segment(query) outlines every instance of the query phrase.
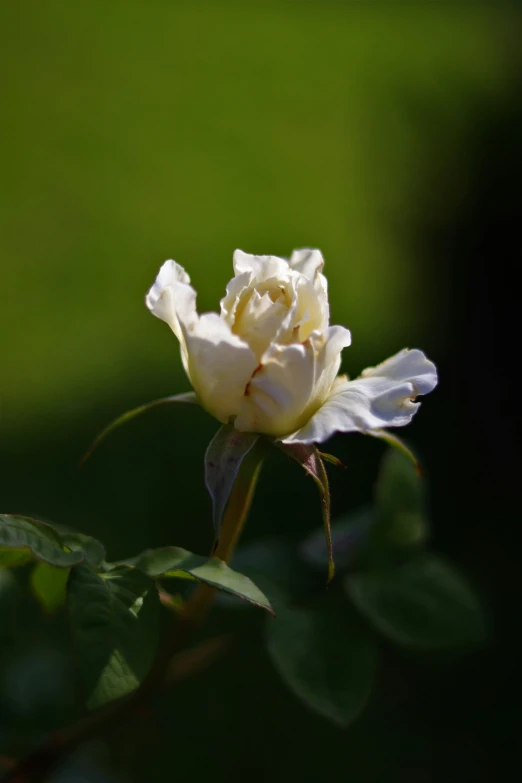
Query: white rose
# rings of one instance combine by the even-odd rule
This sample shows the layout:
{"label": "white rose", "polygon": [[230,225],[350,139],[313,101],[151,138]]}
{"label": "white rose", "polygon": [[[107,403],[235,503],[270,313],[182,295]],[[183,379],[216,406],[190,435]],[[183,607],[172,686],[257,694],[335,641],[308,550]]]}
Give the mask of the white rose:
{"label": "white rose", "polygon": [[203,407],[221,422],[232,422],[237,430],[267,434],[291,443],[311,443],[324,441],[335,432],[365,431],[408,424],[419,406],[415,396],[429,393],[437,383],[436,367],[420,351],[405,349],[376,367],[365,370],[354,382],[338,375],[342,349],[351,343],[350,331],[340,326],[329,326],[329,309],[326,279],[321,272],[324,263],[320,250],[295,250],[289,261],[278,257],[249,255],[237,249],[234,254],[235,277],[228,283],[226,296],[221,300],[221,312],[197,315],[196,294],[184,269],[171,259],[165,262],[146,298],[146,305],[154,315],[168,323],[179,340],[184,368]]}

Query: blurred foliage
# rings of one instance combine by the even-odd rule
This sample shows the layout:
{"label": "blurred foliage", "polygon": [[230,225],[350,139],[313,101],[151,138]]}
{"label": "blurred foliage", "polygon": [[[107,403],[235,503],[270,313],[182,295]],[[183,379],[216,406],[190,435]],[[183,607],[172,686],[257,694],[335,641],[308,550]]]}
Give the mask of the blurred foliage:
{"label": "blurred foliage", "polygon": [[172,255],[190,271],[203,309],[214,309],[230,275],[233,248],[287,255],[296,246],[320,246],[326,258],[334,321],[348,323],[355,337],[346,365],[352,374],[409,342],[435,343],[429,331],[444,328],[430,305],[429,285],[412,240],[417,207],[444,214],[465,195],[470,144],[485,107],[500,102],[510,91],[509,12],[484,5],[397,5],[302,2],[229,3],[116,0],[74,6],[64,0],[4,4],[2,59],[7,82],[8,121],[3,133],[2,256],[3,317],[11,330],[2,383],[3,426],[15,427],[18,416],[33,423],[59,407],[70,423],[95,395],[102,397],[120,388],[145,388],[149,373],[168,391],[185,389],[173,339],[144,311],[143,297],[161,262]]}
{"label": "blurred foliage", "polygon": [[[351,539],[352,549],[364,551],[366,558],[342,559],[338,569],[349,574],[331,586],[332,540],[329,516],[322,528],[328,585],[318,582],[315,574],[295,556],[299,550],[307,562],[317,563],[318,534],[313,534],[300,549],[263,542],[252,559],[252,545],[235,557],[274,596],[277,613],[266,626],[268,654],[285,683],[307,707],[341,727],[348,727],[366,705],[372,692],[379,650],[371,628],[400,645],[437,650],[470,649],[485,640],[486,622],[478,599],[462,577],[441,560],[410,547],[424,512],[419,471],[403,450],[385,454],[376,489],[376,508],[360,537]],[[187,581],[197,580],[275,615],[269,600],[253,581],[218,558],[220,547],[210,559],[176,547],[152,548],[124,563],[89,562],[94,540],[83,536],[88,548],[69,551],[60,535],[49,526],[1,514],[0,533],[7,549],[19,555],[21,534],[28,531],[25,547],[37,560],[30,577],[31,588],[45,612],[51,613],[66,602],[83,699],[90,710],[136,691],[150,673],[158,654],[161,662],[160,617],[164,580],[182,579],[176,603],[168,602],[170,609],[183,606],[182,593],[187,593]],[[327,479],[314,445],[286,447],[280,444],[291,460],[300,452],[303,470],[319,483],[322,505],[329,509],[330,501]],[[225,424],[216,440],[223,448],[212,445],[205,458],[230,470],[230,443],[243,441],[249,449],[267,454],[269,441],[262,450],[249,433],[235,433]],[[258,474],[259,456],[234,471],[235,485],[244,485],[239,497],[248,496]],[[190,650],[182,652],[185,670],[200,666],[201,646],[195,648],[196,662],[192,663]],[[126,702],[122,712],[111,717],[115,724],[142,710]],[[401,561],[382,560],[383,547],[401,555]],[[64,557],[49,556],[49,530],[54,533],[53,545]],[[81,558],[81,562],[69,563],[65,555]],[[16,746],[16,723],[9,743]],[[207,640],[211,651],[220,638]],[[229,501],[234,516],[239,501]],[[288,577],[297,571],[301,577],[296,581]],[[18,559],[4,566],[17,568]],[[401,538],[395,534],[399,518]],[[171,668],[180,668],[174,656]],[[306,452],[313,460],[303,459]]]}
{"label": "blurred foliage", "polygon": [[[232,249],[287,254],[296,246],[319,246],[325,254],[334,321],[352,329],[354,345],[345,351],[344,369],[352,375],[406,345],[423,347],[441,368],[441,385],[407,432],[422,457],[431,488],[427,498],[434,547],[460,565],[483,590],[495,616],[492,646],[467,658],[406,657],[384,647],[376,696],[361,718],[345,732],[306,712],[282,687],[259,645],[260,614],[217,611],[208,634],[229,621],[242,624],[236,643],[214,666],[165,695],[156,712],[124,735],[85,747],[61,775],[68,780],[163,780],[173,769],[172,752],[176,741],[176,774],[198,779],[210,765],[217,780],[318,780],[348,774],[355,782],[517,779],[518,707],[513,672],[519,657],[517,583],[512,532],[520,507],[512,508],[506,481],[516,473],[509,450],[489,448],[491,430],[507,439],[511,429],[493,415],[506,409],[504,383],[489,425],[470,370],[480,362],[495,367],[499,350],[477,334],[477,324],[490,324],[469,290],[480,278],[480,257],[488,256],[498,272],[485,286],[488,299],[505,281],[498,261],[515,256],[506,229],[515,196],[511,189],[520,137],[520,15],[515,3],[347,3],[341,0],[269,0],[263,3],[94,0],[90,4],[30,0],[2,4],[0,60],[5,77],[0,212],[2,375],[0,381],[0,509],[60,523],[103,539],[111,561],[150,547],[178,545],[206,553],[212,540],[211,505],[204,491],[202,456],[217,426],[197,409],[160,408],[115,433],[80,472],[75,465],[101,427],[121,412],[144,401],[187,390],[174,337],[144,310],[143,297],[164,258],[172,256],[191,273],[202,311],[215,308],[230,276]],[[0,572],[0,754],[15,724],[19,751],[79,711],[65,613],[45,614],[27,587],[32,565]],[[281,455],[272,455],[264,470],[245,537],[258,563],[267,538],[274,561],[320,524],[315,488]],[[335,519],[369,502],[383,445],[355,436],[327,444],[348,468],[330,472]],[[224,739],[236,748],[228,769],[215,765]],[[299,570],[290,570],[280,591],[299,589]]]}

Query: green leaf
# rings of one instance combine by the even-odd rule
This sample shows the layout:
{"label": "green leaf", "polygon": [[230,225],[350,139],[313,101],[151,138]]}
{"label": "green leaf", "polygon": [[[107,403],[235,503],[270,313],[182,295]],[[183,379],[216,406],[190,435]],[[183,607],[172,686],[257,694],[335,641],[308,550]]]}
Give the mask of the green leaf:
{"label": "green leaf", "polygon": [[[336,520],[331,528],[333,556],[338,569],[345,569],[353,566],[359,556],[366,549],[369,534],[375,521],[375,516],[372,508],[364,506]],[[301,543],[299,550],[304,560],[311,565],[318,568],[325,568],[328,563],[328,552],[323,529],[317,529]]]}
{"label": "green leaf", "polygon": [[268,599],[264,594],[248,577],[233,570],[224,562],[216,558],[209,558],[197,555],[177,547],[165,547],[159,549],[149,550],[143,553],[136,562],[136,566],[153,578],[173,577],[178,578],[193,578],[243,599],[272,613],[273,610]]}
{"label": "green leaf", "polygon": [[[278,607],[298,598],[315,586],[316,574],[311,574],[308,568],[299,557],[295,543],[283,540],[277,537],[257,540],[242,546],[234,553],[231,562],[233,568],[253,580],[257,586],[261,588],[277,611]],[[226,594],[221,594],[217,600],[223,606],[234,608],[244,607],[246,603]],[[324,541],[324,535],[321,531]]]}
{"label": "green leaf", "polygon": [[331,504],[328,478],[321,453],[314,444],[290,444],[278,442],[276,444],[285,454],[299,463],[314,480],[318,487],[321,495],[323,524],[328,556],[327,567],[328,576],[326,581],[331,582],[335,574],[335,567],[333,555],[333,548],[331,534]]}
{"label": "green leaf", "polygon": [[206,451],[205,458],[205,482],[212,499],[214,531],[219,535],[223,515],[233,487],[238,475],[242,462],[258,441],[259,436],[254,433],[240,432],[230,425],[223,425],[212,439]]}
{"label": "green leaf", "polygon": [[32,589],[36,597],[40,604],[46,612],[52,613],[62,605],[64,604],[66,597],[66,587],[70,569],[58,568],[51,566],[44,562],[40,562],[35,565],[32,571],[30,580]]}
{"label": "green leaf", "polygon": [[23,565],[32,560],[32,553],[27,549],[21,548],[19,549],[0,547],[0,568],[8,568]]}
{"label": "green leaf", "polygon": [[137,416],[155,407],[172,403],[180,403],[199,404],[195,392],[188,392],[159,399],[145,404],[126,412],[111,422],[96,438],[87,451],[80,460],[80,467],[91,456],[94,451],[100,444],[112,431],[131,420]]}
{"label": "green leaf", "polygon": [[286,608],[268,623],[268,650],[275,667],[290,690],[312,710],[341,726],[346,726],[358,715],[369,699],[374,677],[376,661],[376,652],[373,642],[362,630],[346,604],[327,598],[310,607],[302,608]]}
{"label": "green leaf", "polygon": [[0,515],[0,546],[17,550],[25,549],[31,552],[37,559],[56,567],[66,568],[85,560],[85,554],[80,551],[66,551],[56,531],[49,525],[29,518],[7,515]]}
{"label": "green leaf", "polygon": [[119,568],[100,576],[85,565],[79,565],[72,569],[67,586],[67,597],[71,627],[79,669],[88,708],[97,707],[133,691],[148,673],[155,657],[159,635],[159,618],[160,602],[154,582],[144,572],[131,568]]}
{"label": "green leaf", "polygon": [[0,648],[3,652],[5,644],[12,645],[21,626],[19,615],[17,611],[18,607],[18,603],[22,596],[23,590],[20,581],[12,570],[4,569],[0,569]]}
{"label": "green leaf", "polygon": [[388,450],[382,461],[375,495],[377,522],[372,532],[372,536],[375,541],[394,546],[416,546],[424,544],[429,534],[425,508],[424,482],[409,458],[397,451]]}
{"label": "green leaf", "polygon": [[448,564],[436,557],[424,555],[397,567],[378,572],[354,575],[347,578],[346,585],[348,593],[359,610],[380,632],[398,644],[438,649],[448,649],[474,645],[483,641],[486,635],[486,621],[480,604],[474,592],[464,578]]}
{"label": "green leaf", "polygon": [[95,570],[99,569],[105,559],[106,555],[105,549],[102,543],[96,539],[88,535],[83,534],[67,527],[56,525],[56,529],[60,536],[61,541],[72,551],[80,551],[84,553],[86,563]]}

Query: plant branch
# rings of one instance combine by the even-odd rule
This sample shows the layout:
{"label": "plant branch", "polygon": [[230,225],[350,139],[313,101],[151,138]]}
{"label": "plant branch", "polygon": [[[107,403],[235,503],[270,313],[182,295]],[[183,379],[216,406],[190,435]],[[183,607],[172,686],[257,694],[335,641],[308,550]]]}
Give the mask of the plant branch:
{"label": "plant branch", "polygon": [[[106,730],[116,722],[127,719],[152,698],[171,677],[171,660],[185,646],[193,632],[203,623],[213,603],[217,589],[201,582],[184,606],[178,612],[171,632],[165,639],[159,650],[153,666],[138,688],[130,694],[112,702],[81,719],[72,726],[52,733],[42,745],[10,768],[2,779],[2,783],[36,783],[44,778],[50,770],[71,753],[83,741]],[[226,562],[230,560],[246,520],[262,464],[262,451],[254,448],[241,467],[224,514],[220,537],[212,555]]]}

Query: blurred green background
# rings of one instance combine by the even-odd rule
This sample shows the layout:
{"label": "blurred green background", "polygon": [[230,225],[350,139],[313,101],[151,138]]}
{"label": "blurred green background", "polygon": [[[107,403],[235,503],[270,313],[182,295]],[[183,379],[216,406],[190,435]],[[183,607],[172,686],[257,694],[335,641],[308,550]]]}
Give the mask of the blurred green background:
{"label": "blurred green background", "polygon": [[[199,311],[215,309],[231,274],[232,250],[287,255],[296,247],[319,247],[324,252],[334,321],[352,329],[353,345],[345,351],[343,369],[352,375],[407,345],[424,349],[440,366],[441,383],[406,434],[422,456],[431,482],[434,545],[461,566],[478,585],[494,619],[491,647],[464,660],[404,658],[388,651],[374,700],[360,721],[344,732],[307,713],[280,685],[248,620],[231,653],[203,675],[178,687],[135,749],[130,735],[86,748],[67,780],[157,780],[173,777],[268,780],[439,781],[517,779],[515,749],[516,702],[511,685],[517,651],[513,541],[515,455],[510,421],[497,418],[509,392],[487,389],[489,417],[482,414],[484,395],[476,385],[505,358],[487,327],[508,286],[501,266],[516,253],[513,198],[521,112],[520,14],[515,5],[458,3],[236,2],[93,0],[89,3],[30,0],[1,4],[1,58],[3,82],[1,225],[2,357],[0,408],[1,509],[66,523],[103,539],[113,560],[149,546],[173,544],[206,553],[212,537],[209,502],[203,484],[202,455],[217,424],[196,408],[156,410],[113,435],[81,472],[76,462],[97,432],[114,416],[139,403],[188,389],[173,334],[145,310],[143,298],[164,259],[173,257],[187,269],[198,292]],[[30,627],[21,628],[17,611],[1,626],[0,745],[11,743],[15,731],[21,747],[66,714],[73,697],[63,621],[44,621],[34,606]],[[246,538],[275,534],[297,537],[319,524],[319,505],[312,486],[282,458],[273,458],[264,472]],[[382,448],[357,436],[333,439],[330,447],[350,469],[332,476],[335,514],[368,500]],[[223,742],[237,745],[229,768],[218,760]],[[61,707],[49,708],[59,691]]]}

